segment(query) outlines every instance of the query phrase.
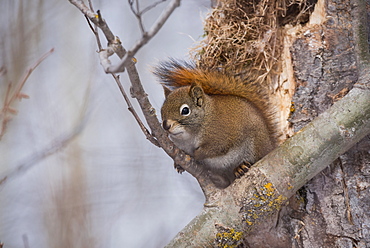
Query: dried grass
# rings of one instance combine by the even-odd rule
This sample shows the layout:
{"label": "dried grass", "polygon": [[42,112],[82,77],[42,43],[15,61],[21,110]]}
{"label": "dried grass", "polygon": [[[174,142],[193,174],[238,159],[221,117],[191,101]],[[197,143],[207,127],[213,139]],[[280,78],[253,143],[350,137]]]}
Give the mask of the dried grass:
{"label": "dried grass", "polygon": [[271,89],[274,84],[280,71],[280,61],[282,50],[282,31],[281,26],[286,18],[289,7],[294,5],[299,7],[300,11],[295,16],[296,20],[307,11],[305,0],[257,0],[253,1],[239,0],[224,0],[219,2],[212,12],[205,21],[204,28],[206,37],[193,49],[192,53],[199,66],[204,68],[221,70],[234,73],[237,76],[251,80],[258,80],[260,85],[264,85]]}

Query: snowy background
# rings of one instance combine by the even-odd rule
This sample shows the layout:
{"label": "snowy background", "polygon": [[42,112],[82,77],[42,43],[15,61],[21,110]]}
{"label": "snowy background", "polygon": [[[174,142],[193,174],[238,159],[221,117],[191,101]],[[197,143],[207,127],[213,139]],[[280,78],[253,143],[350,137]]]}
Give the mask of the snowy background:
{"label": "snowy background", "polygon": [[[16,102],[11,106],[18,111],[7,125],[6,134],[0,139],[0,179],[7,178],[0,186],[0,242],[4,242],[4,248],[95,247],[163,247],[194,217],[202,210],[203,195],[196,181],[188,174],[179,175],[173,168],[173,162],[164,152],[147,141],[129,111],[112,77],[105,74],[99,64],[95,39],[83,15],[67,0],[1,0],[0,5],[2,12],[0,19],[0,105],[5,100],[9,83],[12,93],[30,66],[52,47],[56,50],[31,74],[22,91],[31,98]],[[210,1],[183,0],[181,5],[173,14],[161,30],[137,55],[137,66],[145,89],[158,113],[164,99],[162,89],[149,70],[159,62],[169,57],[188,59],[189,50],[203,34],[202,22],[210,6]],[[113,32],[119,36],[125,48],[130,48],[140,36],[139,27],[125,0],[108,1],[94,0],[94,10],[99,9]],[[167,3],[163,3],[144,15],[144,22],[148,30]],[[60,142],[77,132],[76,137],[60,148]],[[128,92],[129,86],[127,75],[121,74],[122,83]],[[142,0],[140,5],[144,7],[154,2]],[[140,111],[134,99],[133,105]]]}

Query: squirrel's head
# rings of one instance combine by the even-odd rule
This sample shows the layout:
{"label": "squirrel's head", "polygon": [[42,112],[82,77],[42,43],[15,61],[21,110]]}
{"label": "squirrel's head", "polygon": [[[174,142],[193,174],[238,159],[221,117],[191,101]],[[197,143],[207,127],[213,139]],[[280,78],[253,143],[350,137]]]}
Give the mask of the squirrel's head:
{"label": "squirrel's head", "polygon": [[188,140],[194,138],[203,121],[204,115],[204,109],[207,103],[207,97],[201,87],[194,84],[195,85],[178,88],[166,95],[166,99],[161,109],[161,113],[163,122],[163,128],[168,131],[172,140],[176,143],[175,141]]}

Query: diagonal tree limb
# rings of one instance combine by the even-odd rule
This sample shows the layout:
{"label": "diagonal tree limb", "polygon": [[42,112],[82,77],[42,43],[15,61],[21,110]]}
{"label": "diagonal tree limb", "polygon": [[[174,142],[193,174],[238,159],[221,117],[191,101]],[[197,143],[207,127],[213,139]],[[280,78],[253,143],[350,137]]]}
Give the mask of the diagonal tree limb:
{"label": "diagonal tree limb", "polygon": [[[267,218],[279,210],[292,195],[303,185],[325,168],[339,156],[346,151],[364,137],[370,134],[370,90],[356,87],[343,98],[299,132],[261,160],[240,180],[236,180],[232,185],[210,197],[209,205],[180,232],[166,247],[189,247],[191,243],[201,247],[213,242],[215,235],[215,223],[246,231],[256,229]],[[365,83],[370,82],[369,77]]]}

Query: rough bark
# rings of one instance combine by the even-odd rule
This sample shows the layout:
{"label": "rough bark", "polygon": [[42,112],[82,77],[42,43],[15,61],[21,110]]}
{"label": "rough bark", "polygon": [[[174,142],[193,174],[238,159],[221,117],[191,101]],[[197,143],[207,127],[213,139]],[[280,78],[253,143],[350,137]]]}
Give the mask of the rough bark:
{"label": "rough bark", "polygon": [[[295,196],[290,199],[289,205],[282,210],[277,222],[277,226],[273,228],[274,235],[280,236],[285,242],[281,242],[274,247],[302,247],[306,248],[325,247],[370,247],[370,203],[369,192],[370,181],[368,176],[370,168],[370,135],[366,137],[339,158],[327,168],[299,190]],[[366,68],[368,60],[368,45],[356,44],[356,35],[359,43],[368,41],[367,31],[368,23],[365,18],[368,18],[368,3],[353,1],[330,0],[326,2],[327,20],[323,25],[319,25],[312,29],[308,30],[295,41],[291,49],[295,75],[298,83],[294,100],[296,110],[291,119],[295,131],[299,130],[348,92],[362,75],[360,71],[369,72]],[[264,247],[259,237],[250,237],[248,240],[252,247]],[[312,47],[312,42],[316,42],[320,44]],[[366,22],[359,23],[359,18]]]}

